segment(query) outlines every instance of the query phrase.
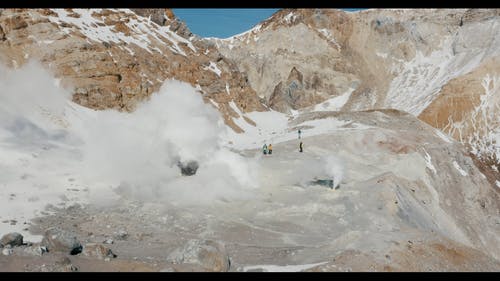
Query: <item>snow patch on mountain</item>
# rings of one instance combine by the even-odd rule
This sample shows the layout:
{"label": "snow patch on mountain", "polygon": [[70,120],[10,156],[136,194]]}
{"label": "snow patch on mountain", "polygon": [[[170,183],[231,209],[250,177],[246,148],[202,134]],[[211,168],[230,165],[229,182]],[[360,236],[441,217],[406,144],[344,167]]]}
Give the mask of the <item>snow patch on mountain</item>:
{"label": "snow patch on mountain", "polygon": [[[218,68],[216,63],[212,62],[210,62],[210,65],[206,67],[204,67],[205,70],[209,70],[213,72],[218,76],[220,77],[221,73],[221,70]],[[226,86],[227,88],[227,84],[226,82]]]}
{"label": "snow patch on mountain", "polygon": [[324,28],[320,29],[317,30],[322,34],[332,43],[336,46],[338,51],[342,50],[341,49],[341,47],[337,42],[334,37],[328,29]]}
{"label": "snow patch on mountain", "polygon": [[441,131],[437,129],[435,129],[435,132],[437,136],[438,136],[444,141],[448,143],[452,143],[452,141],[450,137],[446,135]]}
{"label": "snow patch on mountain", "polygon": [[433,175],[437,175],[437,172],[433,164],[432,165],[432,160],[431,156],[427,153],[428,152],[424,150],[425,154],[426,154],[425,156],[426,166],[435,174]]}
{"label": "snow patch on mountain", "polygon": [[456,161],[453,161],[453,165],[456,169],[462,176],[466,176],[468,175],[466,171],[464,171]]}
{"label": "snow patch on mountain", "polygon": [[[56,23],[61,26],[65,24],[70,24],[74,26],[60,28],[64,33],[70,34],[75,26],[85,37],[93,41],[102,42],[112,42],[118,44],[134,44],[151,53],[155,48],[150,38],[157,40],[156,44],[160,44],[165,41],[172,45],[168,47],[174,52],[186,56],[186,53],[179,47],[179,43],[185,43],[193,52],[197,51],[191,42],[169,30],[167,26],[160,26],[155,23],[137,15],[129,9],[121,9],[117,11],[124,13],[122,17],[126,17],[130,20],[122,22],[131,30],[131,35],[127,35],[122,32],[117,32],[114,26],[106,25],[102,16],[100,21],[97,17],[101,10],[99,9],[74,9],[72,14],[64,9],[52,9],[58,16],[48,16],[49,21]],[[71,16],[73,13],[77,16]],[[136,19],[130,16],[134,15]]]}
{"label": "snow patch on mountain", "polygon": [[344,94],[331,98],[325,101],[314,106],[314,111],[337,111],[339,110],[346,104],[355,88],[349,88]]}

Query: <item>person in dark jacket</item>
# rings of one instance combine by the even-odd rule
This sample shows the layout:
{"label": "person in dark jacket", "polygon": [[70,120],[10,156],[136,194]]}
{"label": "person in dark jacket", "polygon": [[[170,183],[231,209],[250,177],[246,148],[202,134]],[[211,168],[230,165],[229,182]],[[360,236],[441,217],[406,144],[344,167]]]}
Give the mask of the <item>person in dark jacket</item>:
{"label": "person in dark jacket", "polygon": [[266,144],[264,144],[263,147],[263,154],[266,155],[268,151],[268,148]]}
{"label": "person in dark jacket", "polygon": [[303,144],[304,143],[300,142],[299,147],[299,152],[303,152]]}

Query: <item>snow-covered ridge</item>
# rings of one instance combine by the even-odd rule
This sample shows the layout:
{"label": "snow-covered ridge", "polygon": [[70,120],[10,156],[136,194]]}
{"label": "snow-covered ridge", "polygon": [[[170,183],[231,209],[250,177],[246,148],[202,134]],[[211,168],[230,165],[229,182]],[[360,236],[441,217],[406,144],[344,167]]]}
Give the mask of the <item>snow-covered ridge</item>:
{"label": "snow-covered ridge", "polygon": [[[102,16],[101,19],[96,18],[102,10],[100,9],[73,9],[72,14],[64,9],[52,9],[58,16],[48,16],[50,21],[62,26],[63,23],[73,25],[86,37],[92,41],[121,44],[135,44],[150,53],[154,51],[163,52],[157,47],[163,45],[166,41],[170,46],[167,47],[175,53],[185,56],[187,55],[179,45],[181,43],[186,44],[193,52],[197,51],[191,42],[169,30],[169,26],[160,26],[148,19],[140,16],[128,9],[112,10],[111,11],[120,15],[120,20],[126,17],[129,21],[120,21],[120,23],[125,25],[130,31],[130,35],[124,33],[120,31],[116,31],[115,26],[106,25]],[[61,27],[62,31],[68,34],[74,31],[73,27]],[[157,41],[153,44],[152,39]],[[134,15],[137,19],[130,16]]]}
{"label": "snow-covered ridge", "polygon": [[257,42],[260,38],[256,35],[258,34],[264,30],[263,28],[262,30],[262,24],[259,23],[259,24],[248,30],[238,34],[232,36],[227,38],[207,37],[205,39],[215,43],[218,49],[219,48],[224,45],[227,46],[231,51],[234,47],[237,40],[242,42],[244,41],[247,45],[252,40],[253,42]]}
{"label": "snow-covered ridge", "polygon": [[334,97],[314,106],[314,111],[337,111],[339,110],[346,104],[355,88],[348,88],[350,89],[343,94],[335,97]]}
{"label": "snow-covered ridge", "polygon": [[427,57],[419,51],[416,52],[416,56],[410,61],[396,64],[393,64],[393,71],[400,73],[391,83],[388,92],[386,102],[387,106],[406,111],[417,116],[433,101],[436,95],[447,82],[454,78],[469,72],[480,64],[483,53],[471,58],[467,57],[463,54],[459,56],[454,56],[452,46],[453,38],[449,37],[444,39],[441,48],[434,51]]}
{"label": "snow-covered ridge", "polygon": [[[498,120],[498,114],[500,107],[500,102],[498,98],[499,86],[498,77],[494,77],[498,72],[495,68],[482,74],[480,69],[487,68],[488,62],[497,58],[500,54],[498,35],[500,28],[497,17],[489,17],[483,20],[470,22],[459,29],[452,35],[446,35],[439,39],[440,44],[429,53],[425,54],[417,49],[414,58],[409,61],[397,59],[379,52],[375,54],[388,60],[393,60],[391,72],[397,76],[391,81],[385,103],[389,107],[407,111],[416,116],[423,113],[427,121],[432,121],[429,112],[424,112],[445,90],[444,94],[450,89],[444,86],[456,87],[461,83],[473,84],[468,82],[468,80],[475,80],[481,83],[484,93],[479,97],[480,103],[473,108],[460,112],[461,108],[453,109],[454,113],[448,116],[448,122],[443,124],[441,130],[469,147],[471,152],[479,158],[486,161],[500,161],[500,124]],[[472,100],[477,98],[476,93],[457,92],[452,95],[470,95]],[[410,31],[413,37],[418,38],[420,32],[412,27]],[[460,78],[469,75],[466,81]],[[480,77],[474,77],[475,73],[479,73]],[[448,138],[444,138],[440,135],[446,142]]]}
{"label": "snow-covered ridge", "polygon": [[247,36],[248,35],[255,35],[260,32],[262,28],[262,24],[260,23],[250,29],[241,33],[225,38],[213,37],[205,37],[204,39],[211,41],[218,42],[230,43],[234,43],[234,40],[238,40],[243,41],[243,37]]}
{"label": "snow-covered ridge", "polygon": [[281,21],[281,22],[285,22],[285,23],[289,24],[294,21],[297,17],[293,12],[288,13],[285,17],[284,15],[283,19]]}

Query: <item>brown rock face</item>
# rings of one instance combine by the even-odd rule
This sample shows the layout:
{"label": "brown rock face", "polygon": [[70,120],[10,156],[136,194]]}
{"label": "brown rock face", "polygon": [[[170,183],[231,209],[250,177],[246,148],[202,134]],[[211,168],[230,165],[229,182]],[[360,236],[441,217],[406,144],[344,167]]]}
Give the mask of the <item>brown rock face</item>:
{"label": "brown rock face", "polygon": [[299,104],[299,100],[303,100],[305,97],[303,81],[303,75],[293,66],[286,81],[280,83],[276,86],[274,91],[270,98],[269,104],[273,109],[284,112],[288,111],[290,109],[297,109]]}
{"label": "brown rock face", "polygon": [[317,94],[313,91],[320,86],[322,82],[318,76],[313,76],[311,81],[305,81],[301,72],[297,68],[293,67],[286,81],[283,81],[277,84],[269,100],[269,104],[272,109],[282,112],[288,112],[292,109],[295,110],[324,101],[324,97]]}
{"label": "brown rock face", "polygon": [[8,245],[13,246],[21,246],[23,243],[23,236],[20,234],[16,232],[12,232],[14,233],[9,233],[3,236],[0,240],[0,245],[4,246]]}
{"label": "brown rock face", "polygon": [[[500,70],[498,66],[500,62],[500,57],[495,57],[485,62],[479,67],[465,75],[451,80],[441,89],[437,97],[418,117],[433,126],[442,130],[454,138],[467,145],[471,151],[475,152],[475,156],[491,167],[496,167],[495,171],[500,169],[500,160],[496,151],[490,148],[495,145],[495,133],[500,126],[498,114],[500,107],[500,84],[497,77],[500,77]],[[493,185],[496,180],[500,181],[500,174],[497,173],[495,177],[490,178]],[[488,175],[488,172],[482,172]]]}

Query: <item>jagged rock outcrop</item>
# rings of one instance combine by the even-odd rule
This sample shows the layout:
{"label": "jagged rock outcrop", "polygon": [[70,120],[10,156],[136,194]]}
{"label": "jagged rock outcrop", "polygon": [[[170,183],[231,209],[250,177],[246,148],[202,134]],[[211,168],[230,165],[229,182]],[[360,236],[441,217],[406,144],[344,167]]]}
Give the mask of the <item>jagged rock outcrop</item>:
{"label": "jagged rock outcrop", "polygon": [[269,99],[269,104],[271,108],[281,112],[287,112],[291,109],[296,110],[305,106],[322,102],[326,98],[314,92],[322,83],[321,79],[317,76],[313,76],[311,81],[305,81],[301,72],[294,67],[293,66],[286,81],[278,83]]}
{"label": "jagged rock outcrop", "polygon": [[0,240],[0,245],[3,247],[9,245],[13,247],[15,246],[19,246],[23,244],[23,237],[20,233],[14,232],[13,233],[9,233],[4,235]]}

